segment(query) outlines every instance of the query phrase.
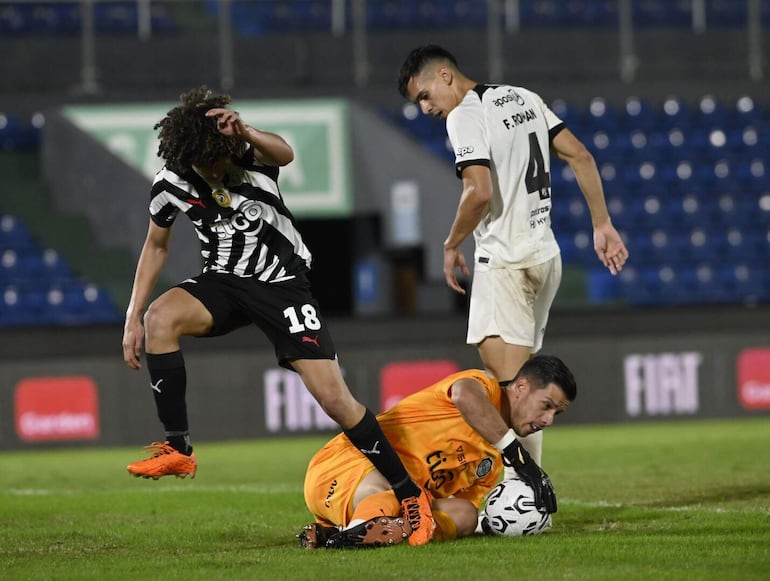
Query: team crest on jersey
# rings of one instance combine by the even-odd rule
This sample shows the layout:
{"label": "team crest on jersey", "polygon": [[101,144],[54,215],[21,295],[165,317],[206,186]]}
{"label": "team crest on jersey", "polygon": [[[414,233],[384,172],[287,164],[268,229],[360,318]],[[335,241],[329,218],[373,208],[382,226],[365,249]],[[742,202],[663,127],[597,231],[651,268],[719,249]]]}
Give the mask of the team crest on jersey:
{"label": "team crest on jersey", "polygon": [[212,191],[212,197],[220,207],[227,208],[231,207],[232,200],[230,195],[228,191],[222,188],[219,188]]}
{"label": "team crest on jersey", "polygon": [[492,460],[488,458],[484,458],[478,465],[476,471],[476,477],[481,478],[485,476],[492,470],[493,464]]}

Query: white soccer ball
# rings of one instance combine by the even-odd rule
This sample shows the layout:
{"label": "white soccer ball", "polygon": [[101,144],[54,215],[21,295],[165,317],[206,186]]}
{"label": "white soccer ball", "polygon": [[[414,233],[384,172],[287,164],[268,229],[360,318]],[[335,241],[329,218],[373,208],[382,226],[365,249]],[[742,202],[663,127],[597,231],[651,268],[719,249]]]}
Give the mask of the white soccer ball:
{"label": "white soccer ball", "polygon": [[508,479],[500,482],[489,494],[484,508],[481,515],[481,525],[483,533],[511,537],[539,534],[550,528],[552,523],[551,515],[547,513],[542,513],[537,510],[534,499],[534,491],[526,483],[519,479]]}

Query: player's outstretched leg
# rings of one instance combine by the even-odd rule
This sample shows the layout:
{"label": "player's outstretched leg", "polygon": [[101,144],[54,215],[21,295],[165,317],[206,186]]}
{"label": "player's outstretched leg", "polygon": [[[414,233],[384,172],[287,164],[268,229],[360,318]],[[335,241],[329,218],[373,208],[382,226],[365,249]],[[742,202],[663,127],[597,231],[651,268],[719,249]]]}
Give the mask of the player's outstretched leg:
{"label": "player's outstretched leg", "polygon": [[300,542],[300,546],[307,549],[320,548],[324,548],[329,538],[333,535],[339,532],[340,528],[332,526],[325,526],[319,523],[315,522],[304,526],[303,531],[296,535]]}
{"label": "player's outstretched leg", "polygon": [[194,478],[197,470],[197,463],[194,452],[188,456],[171,447],[168,442],[162,443],[154,442],[144,448],[152,453],[148,458],[129,464],[127,469],[130,474],[139,477],[157,479],[164,476],[174,476],[183,478],[187,476]]}
{"label": "player's outstretched leg", "polygon": [[412,532],[410,524],[400,517],[378,516],[332,535],[326,542],[326,548],[360,548],[388,546],[398,544],[407,539]]}

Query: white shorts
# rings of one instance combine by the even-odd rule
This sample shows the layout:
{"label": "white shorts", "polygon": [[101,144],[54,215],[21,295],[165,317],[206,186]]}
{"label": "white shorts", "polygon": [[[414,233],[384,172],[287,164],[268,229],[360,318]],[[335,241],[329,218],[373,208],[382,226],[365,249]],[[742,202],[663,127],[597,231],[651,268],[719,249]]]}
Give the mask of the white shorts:
{"label": "white shorts", "polygon": [[557,255],[544,263],[524,269],[511,267],[474,269],[470,301],[467,343],[477,345],[488,337],[499,336],[507,343],[532,348],[532,353],[538,352],[542,346],[550,309],[559,287],[562,274],[561,256]]}

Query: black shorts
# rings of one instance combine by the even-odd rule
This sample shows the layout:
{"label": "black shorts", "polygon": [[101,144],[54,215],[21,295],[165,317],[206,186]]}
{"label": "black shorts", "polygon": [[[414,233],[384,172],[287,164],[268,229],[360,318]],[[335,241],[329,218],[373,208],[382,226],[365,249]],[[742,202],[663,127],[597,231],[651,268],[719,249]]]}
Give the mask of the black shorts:
{"label": "black shorts", "polygon": [[299,359],[336,359],[336,351],[316,300],[312,295],[309,281],[305,275],[299,275],[295,278],[284,282],[270,283],[259,281],[256,277],[246,278],[228,274],[206,272],[194,278],[186,280],[176,286],[188,292],[200,301],[212,315],[214,321],[213,326],[207,337],[224,335],[238,328],[253,324],[260,328],[273,344],[278,361],[281,366],[292,369],[291,361]]}

